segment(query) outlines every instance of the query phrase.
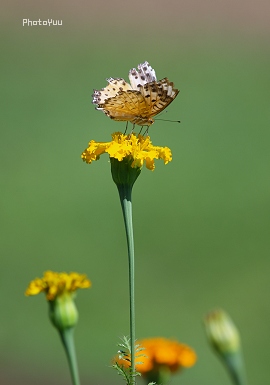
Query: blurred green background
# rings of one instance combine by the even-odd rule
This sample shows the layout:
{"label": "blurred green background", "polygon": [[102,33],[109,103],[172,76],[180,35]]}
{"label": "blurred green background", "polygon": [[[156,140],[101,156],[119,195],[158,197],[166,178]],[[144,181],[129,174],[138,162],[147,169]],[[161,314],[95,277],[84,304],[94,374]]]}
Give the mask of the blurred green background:
{"label": "blurred green background", "polygon": [[[199,385],[225,385],[230,383],[224,368],[208,347],[201,320],[210,309],[221,306],[231,315],[240,330],[250,384],[265,385],[269,380],[269,365],[268,361],[270,312],[269,295],[270,201],[269,157],[270,93],[269,3],[265,2],[161,1],[119,1],[79,2],[11,2],[2,4],[1,19],[1,249],[0,380],[1,384],[71,384],[65,356],[57,334],[48,320],[46,300],[41,296],[26,299],[24,292],[28,282],[48,269],[86,273],[93,282],[92,289],[78,292],[77,303],[80,313],[80,321],[76,330],[76,345],[83,384],[117,384],[123,381],[109,366],[120,336],[129,333],[128,304],[127,255],[124,228],[117,190],[112,181],[107,156],[89,166],[79,158],[89,140],[108,141],[113,131],[124,130],[125,123],[111,121],[91,104],[92,89],[105,87],[107,76],[128,78],[129,69],[146,60],[153,66],[159,79],[167,76],[181,92],[162,118],[181,120],[181,125],[158,121],[149,129],[154,145],[168,146],[172,149],[173,161],[165,167],[161,160],[153,173],[144,169],[134,188],[133,195],[136,263],[136,291],[137,337],[163,336],[175,338],[194,347],[199,357],[194,367],[174,377],[172,384]],[[63,20],[62,27],[22,27],[22,18]]]}

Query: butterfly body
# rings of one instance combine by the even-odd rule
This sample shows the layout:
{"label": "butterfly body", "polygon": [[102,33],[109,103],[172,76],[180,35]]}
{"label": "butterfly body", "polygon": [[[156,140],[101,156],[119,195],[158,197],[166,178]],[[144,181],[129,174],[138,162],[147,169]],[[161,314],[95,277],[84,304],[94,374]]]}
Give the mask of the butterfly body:
{"label": "butterfly body", "polygon": [[121,78],[109,78],[107,86],[99,91],[94,90],[93,99],[93,103],[97,105],[96,109],[102,111],[113,120],[130,122],[137,125],[144,126],[151,126],[154,122],[153,118],[163,110],[172,102],[179,92],[167,78],[157,81],[155,72],[147,62],[138,65],[138,71],[134,67],[129,73],[130,85]]}

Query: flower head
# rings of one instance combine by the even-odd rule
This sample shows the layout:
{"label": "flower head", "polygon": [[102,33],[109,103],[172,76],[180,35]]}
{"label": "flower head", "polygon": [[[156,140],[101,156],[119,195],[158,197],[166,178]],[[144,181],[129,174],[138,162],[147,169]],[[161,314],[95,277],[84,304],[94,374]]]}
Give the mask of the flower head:
{"label": "flower head", "polygon": [[[140,355],[136,359],[136,370],[142,374],[148,381],[158,382],[162,381],[164,384],[164,377],[168,378],[170,374],[175,372],[184,368],[188,368],[194,365],[196,361],[196,354],[190,347],[175,340],[166,339],[166,338],[159,337],[155,338],[144,339],[137,342],[143,349]],[[119,364],[125,367],[129,367],[129,360],[122,357],[115,359]]]}
{"label": "flower head", "polygon": [[167,147],[160,147],[152,145],[152,143],[149,136],[145,137],[141,135],[129,134],[131,135],[126,135],[120,132],[112,133],[112,142],[96,142],[93,140],[89,142],[89,146],[82,154],[82,160],[89,164],[93,161],[99,159],[101,154],[108,153],[110,157],[116,159],[121,162],[126,159],[131,160],[131,168],[139,168],[141,169],[144,163],[149,170],[154,170],[155,166],[154,161],[156,159],[163,159],[164,163],[166,164],[172,160],[171,150]]}
{"label": "flower head", "polygon": [[36,278],[35,280],[31,281],[25,293],[27,296],[39,294],[41,292],[45,292],[48,301],[52,301],[56,298],[66,293],[73,293],[79,288],[90,288],[91,284],[90,280],[87,279],[86,275],[84,275],[73,272],[69,274],[63,272],[59,273],[51,271],[46,271],[43,278]]}
{"label": "flower head", "polygon": [[91,286],[91,282],[87,279],[86,275],[83,275],[73,272],[69,274],[65,273],[58,273],[50,271],[46,271],[43,278],[36,278],[35,280],[31,281],[25,293],[27,296],[39,294],[41,292],[45,292],[49,305],[49,316],[54,326],[60,331],[66,330],[74,327],[78,321],[78,312],[73,298],[76,290],[79,288],[87,288]]}

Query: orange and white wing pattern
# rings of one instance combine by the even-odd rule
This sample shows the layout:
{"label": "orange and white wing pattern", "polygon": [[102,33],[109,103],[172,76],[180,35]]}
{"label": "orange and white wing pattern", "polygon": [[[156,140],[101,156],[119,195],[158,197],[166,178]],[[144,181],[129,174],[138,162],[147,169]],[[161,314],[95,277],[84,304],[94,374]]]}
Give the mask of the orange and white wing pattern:
{"label": "orange and white wing pattern", "polygon": [[146,85],[140,87],[140,91],[149,107],[149,118],[150,118],[158,114],[166,108],[175,98],[179,94],[179,90],[175,88],[173,82],[170,82],[166,77],[164,79],[145,84]]}
{"label": "orange and white wing pattern", "polygon": [[104,104],[105,100],[115,96],[121,91],[133,90],[132,89],[132,88],[124,79],[120,78],[111,78],[113,77],[106,79],[108,82],[107,86],[99,91],[98,90],[94,90],[94,94],[92,95],[93,99],[92,103],[95,104],[100,105]]}
{"label": "orange and white wing pattern", "polygon": [[134,68],[129,71],[129,77],[131,85],[121,78],[109,78],[107,86],[99,91],[94,90],[93,99],[93,103],[97,105],[96,109],[101,110],[113,120],[122,121],[128,121],[134,124],[149,126],[154,123],[153,117],[159,113],[172,102],[179,92],[167,78],[157,81],[155,72],[147,61],[138,65],[138,70]]}
{"label": "orange and white wing pattern", "polygon": [[129,90],[126,92],[122,91],[117,94],[117,96],[107,99],[104,104],[102,108],[96,108],[98,109],[102,109],[104,113],[112,119],[118,121],[128,121],[134,124],[141,125],[149,125],[153,123],[149,119],[149,107],[144,98],[142,94],[139,91]]}

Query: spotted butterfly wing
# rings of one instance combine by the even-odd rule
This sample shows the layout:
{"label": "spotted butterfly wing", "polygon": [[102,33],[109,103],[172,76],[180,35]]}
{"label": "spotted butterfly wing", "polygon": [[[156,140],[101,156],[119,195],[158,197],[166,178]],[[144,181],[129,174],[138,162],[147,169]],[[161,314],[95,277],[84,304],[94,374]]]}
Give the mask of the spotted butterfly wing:
{"label": "spotted butterfly wing", "polygon": [[134,90],[138,89],[140,86],[157,80],[155,72],[148,62],[144,62],[144,63],[138,65],[138,71],[135,67],[129,71],[129,78],[131,86]]}
{"label": "spotted butterfly wing", "polygon": [[140,125],[145,125],[148,120],[148,114],[149,116],[148,107],[142,94],[139,91],[129,90],[126,92],[120,92],[117,96],[107,99],[102,108],[97,108],[103,110],[104,113],[112,119],[118,121],[129,121],[132,123]]}
{"label": "spotted butterfly wing", "polygon": [[173,83],[166,78],[156,82],[155,72],[147,61],[138,65],[138,71],[134,68],[130,70],[129,77],[131,85],[127,83],[121,78],[111,78],[107,79],[108,85],[100,91],[95,90],[93,96],[93,103],[97,105],[97,109],[102,111],[113,120],[120,121],[130,121],[131,123],[143,126],[149,126],[154,123],[153,117],[158,114],[168,106],[172,102],[179,92],[179,90],[175,89]]}
{"label": "spotted butterfly wing", "polygon": [[111,78],[113,77],[106,79],[108,82],[107,86],[103,88],[99,91],[98,90],[94,90],[94,94],[92,95],[93,99],[93,104],[101,105],[104,104],[105,100],[115,96],[116,95],[120,92],[123,91],[132,90],[132,89],[131,85],[127,83],[124,79],[120,78]]}
{"label": "spotted butterfly wing", "polygon": [[179,92],[179,90],[175,89],[173,83],[166,78],[165,78],[157,82],[155,81],[146,84],[140,87],[140,91],[149,107],[148,111],[149,113],[149,117],[152,117],[158,114],[168,106],[172,102]]}

